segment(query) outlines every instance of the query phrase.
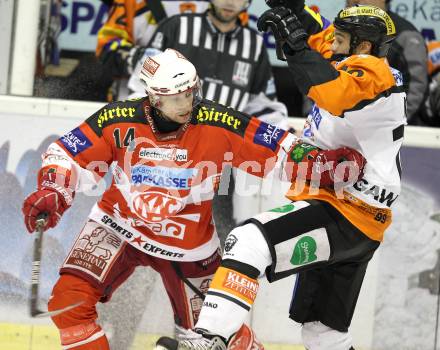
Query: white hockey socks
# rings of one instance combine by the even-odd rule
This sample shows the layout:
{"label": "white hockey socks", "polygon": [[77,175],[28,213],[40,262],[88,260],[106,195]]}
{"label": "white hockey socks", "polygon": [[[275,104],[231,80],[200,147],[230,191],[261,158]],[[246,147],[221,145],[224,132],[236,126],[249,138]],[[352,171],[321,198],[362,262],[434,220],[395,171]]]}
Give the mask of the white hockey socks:
{"label": "white hockey socks", "polygon": [[272,263],[270,252],[265,239],[256,225],[248,224],[236,228],[229,234],[226,241],[225,252],[221,265],[215,274],[210,287],[206,295],[196,328],[205,329],[211,333],[216,334],[228,339],[242,326],[255,300],[259,286],[257,279],[268,265]]}

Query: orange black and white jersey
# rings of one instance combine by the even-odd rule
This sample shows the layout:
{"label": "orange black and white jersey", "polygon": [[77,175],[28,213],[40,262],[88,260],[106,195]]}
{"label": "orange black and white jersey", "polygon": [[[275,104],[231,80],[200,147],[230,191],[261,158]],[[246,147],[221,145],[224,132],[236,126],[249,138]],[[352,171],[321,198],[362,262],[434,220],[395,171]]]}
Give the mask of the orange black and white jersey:
{"label": "orange black and white jersey", "polygon": [[406,122],[405,101],[401,74],[389,66],[384,58],[367,55],[353,55],[338,61],[325,60],[321,54],[328,56],[329,43],[332,38],[333,25],[309,38],[309,45],[322,52],[308,49],[287,56],[289,67],[293,72],[297,85],[308,97],[314,101],[314,105],[307,119],[302,135],[304,141],[323,149],[334,149],[345,146],[359,151],[367,160],[363,178],[355,184],[344,189],[342,199],[338,199],[333,189],[322,188],[317,195],[307,188],[298,195],[293,186],[288,194],[289,198],[296,200],[313,198],[329,202],[334,206],[350,221],[370,238],[378,241],[382,240],[384,232],[391,222],[391,208],[400,192],[400,181],[401,173],[399,153],[402,144]]}
{"label": "orange black and white jersey", "polygon": [[[182,13],[201,13],[208,9],[209,5],[209,0],[184,1],[172,0],[153,1],[143,0],[115,0],[109,12],[108,19],[98,33],[98,40],[96,52],[99,57],[105,46],[109,45],[114,41],[121,40],[125,40],[133,45],[137,45],[144,46],[148,44],[154,33],[157,27],[157,23],[163,18]],[[156,17],[160,17],[158,22]]]}
{"label": "orange black and white jersey", "polygon": [[432,41],[427,43],[428,51],[428,72],[431,77],[440,72],[440,41]]}
{"label": "orange black and white jersey", "polygon": [[[206,100],[197,105],[189,122],[175,131],[168,133],[159,133],[151,116],[148,98],[144,98],[108,104],[89,118],[78,127],[67,133],[49,147],[43,158],[43,166],[55,166],[72,170],[77,174],[90,170],[99,178],[111,167],[113,176],[112,183],[92,210],[89,217],[115,233],[139,250],[151,255],[170,260],[195,261],[208,257],[218,248],[219,243],[213,222],[211,204],[214,193],[219,184],[220,174],[225,163],[261,177],[270,171],[283,156],[296,137],[283,130],[225,106]],[[84,176],[78,176],[80,185]]]}

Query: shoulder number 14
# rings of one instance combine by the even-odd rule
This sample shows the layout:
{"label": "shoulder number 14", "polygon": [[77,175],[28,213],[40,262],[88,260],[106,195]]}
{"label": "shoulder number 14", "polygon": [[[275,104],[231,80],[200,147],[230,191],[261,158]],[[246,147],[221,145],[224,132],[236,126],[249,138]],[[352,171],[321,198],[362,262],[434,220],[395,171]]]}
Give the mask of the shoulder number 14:
{"label": "shoulder number 14", "polygon": [[128,147],[134,139],[135,137],[135,128],[131,127],[132,128],[128,128],[122,140],[121,133],[121,132],[119,128],[115,128],[113,132],[114,139],[116,147],[119,148]]}

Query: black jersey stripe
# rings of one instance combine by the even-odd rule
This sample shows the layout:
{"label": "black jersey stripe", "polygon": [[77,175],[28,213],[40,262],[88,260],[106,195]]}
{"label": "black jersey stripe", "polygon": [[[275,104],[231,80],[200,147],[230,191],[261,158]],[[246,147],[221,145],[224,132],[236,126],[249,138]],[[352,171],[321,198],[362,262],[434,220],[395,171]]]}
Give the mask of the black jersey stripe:
{"label": "black jersey stripe", "polygon": [[242,302],[228,295],[219,292],[211,291],[213,290],[208,290],[207,295],[211,295],[219,297],[230,301],[234,303],[248,311],[250,310],[250,306],[249,306]]}

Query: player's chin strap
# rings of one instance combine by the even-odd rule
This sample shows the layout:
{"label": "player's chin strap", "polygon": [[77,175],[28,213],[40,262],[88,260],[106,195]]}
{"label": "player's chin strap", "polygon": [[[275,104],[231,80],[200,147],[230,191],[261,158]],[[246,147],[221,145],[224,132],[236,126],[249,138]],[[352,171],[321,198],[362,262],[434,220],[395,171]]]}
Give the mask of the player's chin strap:
{"label": "player's chin strap", "polygon": [[171,261],[171,264],[177,275],[193,292],[204,300],[205,299],[205,295],[186,278],[183,274],[177,261]]}

